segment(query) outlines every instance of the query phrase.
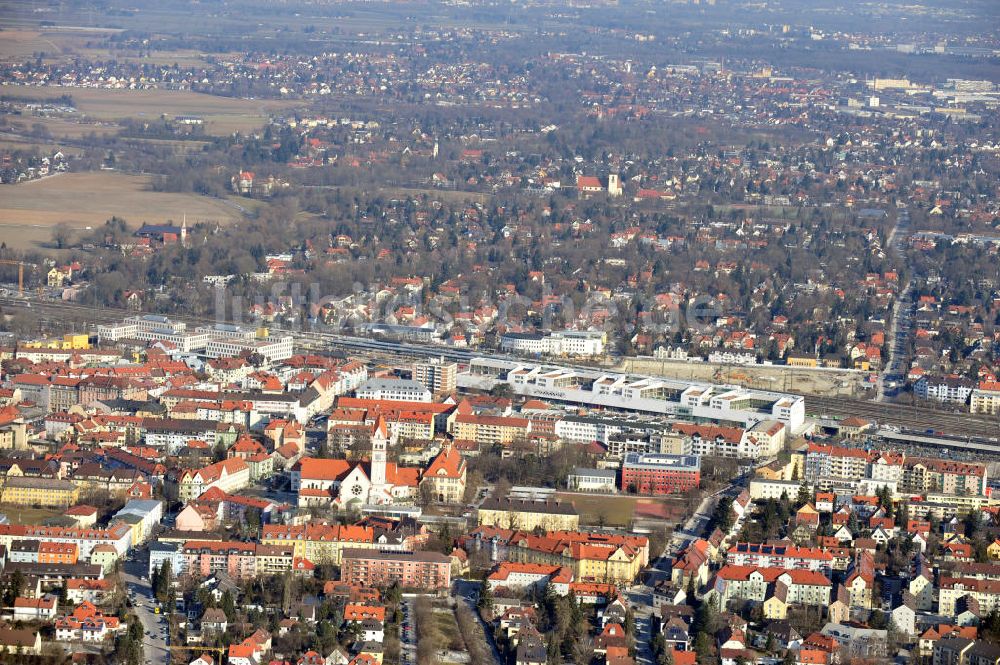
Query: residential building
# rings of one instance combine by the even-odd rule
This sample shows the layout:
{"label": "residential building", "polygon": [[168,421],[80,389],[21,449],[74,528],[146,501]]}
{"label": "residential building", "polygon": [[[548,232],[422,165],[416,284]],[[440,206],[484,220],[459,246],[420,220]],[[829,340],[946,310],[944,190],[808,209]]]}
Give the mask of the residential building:
{"label": "residential building", "polygon": [[764,568],[753,566],[726,565],[716,575],[716,585],[714,589],[719,595],[720,609],[724,610],[730,600],[748,600],[762,603],[772,596],[779,595],[782,602],[786,605],[806,605],[826,607],[830,604],[832,585],[831,579],[819,571],[811,570],[776,568]]}
{"label": "residential building", "polygon": [[220,358],[239,357],[243,354],[258,354],[265,358],[267,362],[274,363],[291,357],[295,354],[293,336],[287,335],[257,339],[243,339],[238,337],[222,336],[216,335],[208,338],[205,344],[205,355],[209,358]]}
{"label": "residential building", "polygon": [[452,436],[458,440],[474,441],[481,446],[498,445],[508,445],[514,442],[527,440],[531,430],[531,421],[525,418],[509,416],[495,416],[455,413],[450,420]]}
{"label": "residential building", "polygon": [[118,617],[106,616],[89,601],[84,601],[74,609],[72,613],[57,620],[55,624],[57,641],[67,641],[89,643],[99,643],[111,638],[115,633],[124,628]]}
{"label": "residential building", "polygon": [[304,558],[316,564],[327,564],[340,565],[343,549],[373,546],[375,542],[374,530],[370,527],[353,525],[333,525],[320,521],[313,521],[305,524],[295,525],[263,525],[260,542],[265,545],[291,548],[295,557]]}
{"label": "residential building", "polygon": [[507,352],[518,354],[537,355],[586,356],[598,356],[604,353],[607,342],[607,334],[601,331],[558,331],[547,334],[539,333],[506,333],[501,338],[501,350]]}
{"label": "residential building", "polygon": [[451,564],[449,557],[439,553],[430,551],[406,552],[387,552],[371,549],[347,549],[342,552],[341,580],[350,584],[382,587],[398,582],[401,586],[429,591],[447,591],[450,587],[450,578]]}
{"label": "residential building", "polygon": [[9,505],[22,506],[67,507],[77,503],[79,495],[79,489],[72,481],[54,478],[28,477],[8,477],[3,485],[2,496],[2,502]]}
{"label": "residential building", "polygon": [[372,400],[400,401],[417,402],[431,402],[432,394],[424,384],[416,380],[371,378],[355,390],[357,399]]}
{"label": "residential building", "polygon": [[956,606],[959,600],[964,597],[971,597],[978,603],[980,612],[984,616],[995,610],[1000,610],[1000,579],[979,579],[964,577],[951,577],[944,575],[940,578],[939,585],[938,613],[942,616],[953,618],[956,614]]}
{"label": "residential building", "polygon": [[915,395],[925,399],[934,399],[941,402],[957,403],[962,404],[967,403],[973,391],[976,387],[975,383],[962,377],[954,376],[938,376],[924,375],[914,384],[913,389]]}
{"label": "residential building", "polygon": [[486,579],[490,589],[494,591],[501,589],[522,593],[533,589],[539,592],[543,592],[547,585],[552,584],[556,594],[561,595],[568,593],[569,584],[573,581],[573,575],[570,569],[556,565],[529,563],[503,562],[495,566]]}
{"label": "residential building", "polygon": [[491,561],[544,564],[569,569],[573,574],[573,580],[581,582],[632,584],[649,561],[649,542],[645,536],[573,531],[552,531],[541,533],[534,531],[521,531],[485,526],[479,526],[469,535],[470,547],[480,548],[489,547]]}
{"label": "residential building", "polygon": [[197,498],[210,488],[217,488],[225,493],[234,492],[247,487],[250,483],[250,468],[242,458],[233,457],[196,470],[186,470],[182,473],[179,483],[179,499],[183,502],[187,502]]}
{"label": "residential building", "polygon": [[832,568],[833,555],[829,552],[819,548],[799,547],[792,545],[778,545],[754,543],[737,543],[727,550],[726,563],[730,565],[741,566],[752,566],[762,568],[800,569],[823,572],[828,574]]}
{"label": "residential building", "polygon": [[445,445],[441,452],[431,463],[424,472],[420,482],[422,487],[427,486],[433,500],[444,503],[461,503],[464,499],[467,469],[465,460],[459,452],[450,445]]}
{"label": "residential building", "polygon": [[10,628],[0,628],[0,651],[8,653],[17,653],[25,655],[40,655],[42,651],[41,633],[35,629],[27,628],[18,629]]}
{"label": "residential building", "polygon": [[75,543],[63,542],[56,542],[40,541],[38,547],[38,553],[37,557],[38,563],[47,564],[73,564],[77,563],[78,557],[78,547]]}
{"label": "residential building", "polygon": [[974,414],[979,414],[1000,415],[1000,382],[994,381],[984,381],[979,383],[978,387],[971,392],[970,397],[970,412]]}
{"label": "residential building", "polygon": [[181,551],[184,561],[182,568],[185,574],[199,576],[203,578],[218,573],[225,573],[234,579],[248,579],[256,576],[256,565],[257,545],[253,543],[230,541],[189,541],[184,543]]}
{"label": "residential building", "polygon": [[426,362],[414,363],[412,374],[414,380],[426,387],[435,395],[443,396],[455,393],[457,386],[457,363],[444,361],[444,359],[433,359]]}
{"label": "residential building", "polygon": [[111,545],[120,556],[125,554],[131,546],[132,534],[129,526],[121,523],[114,523],[104,529],[90,529],[6,524],[0,524],[0,542],[10,551],[13,543],[22,540],[34,540],[55,542],[74,543],[78,546],[78,560],[88,560],[93,549],[99,545]]}

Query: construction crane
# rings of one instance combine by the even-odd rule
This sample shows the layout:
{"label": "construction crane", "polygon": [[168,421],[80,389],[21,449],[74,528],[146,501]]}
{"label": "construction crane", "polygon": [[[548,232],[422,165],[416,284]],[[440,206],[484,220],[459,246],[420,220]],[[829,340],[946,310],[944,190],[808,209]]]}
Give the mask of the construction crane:
{"label": "construction crane", "polygon": [[219,660],[220,664],[226,652],[225,648],[215,647],[199,646],[168,646],[167,648],[172,651],[177,650],[189,651],[210,652],[218,653],[220,657]]}
{"label": "construction crane", "polygon": [[0,265],[18,265],[18,296],[24,296],[24,265],[34,265],[32,264],[27,264],[23,261],[12,259],[0,259]]}

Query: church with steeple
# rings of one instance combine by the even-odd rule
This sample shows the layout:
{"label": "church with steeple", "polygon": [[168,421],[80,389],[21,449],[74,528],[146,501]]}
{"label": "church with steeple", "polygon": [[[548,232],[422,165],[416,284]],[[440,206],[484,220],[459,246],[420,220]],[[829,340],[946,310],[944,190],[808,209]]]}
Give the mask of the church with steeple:
{"label": "church with steeple", "polygon": [[372,426],[371,439],[371,457],[369,462],[356,464],[340,482],[335,504],[341,508],[364,505],[390,505],[396,503],[409,503],[416,497],[421,476],[421,468],[401,467],[387,460],[387,451],[390,441],[389,432],[383,417],[379,415]]}

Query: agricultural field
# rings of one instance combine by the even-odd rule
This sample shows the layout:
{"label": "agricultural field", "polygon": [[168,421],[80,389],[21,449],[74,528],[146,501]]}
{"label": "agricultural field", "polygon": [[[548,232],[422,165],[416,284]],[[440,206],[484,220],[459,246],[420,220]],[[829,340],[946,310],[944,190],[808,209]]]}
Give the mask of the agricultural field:
{"label": "agricultural field", "polygon": [[99,226],[112,216],[122,217],[136,228],[143,223],[164,223],[171,220],[179,223],[185,215],[189,225],[199,222],[229,223],[241,218],[241,212],[222,200],[190,194],[152,192],[149,177],[123,175],[112,171],[86,173],[66,173],[3,188],[0,198],[0,234],[8,246],[23,250],[41,250],[51,238],[54,227],[61,224],[77,230]]}
{"label": "agricultural field", "polygon": [[237,131],[246,132],[262,127],[272,113],[293,108],[297,103],[277,100],[249,100],[216,96],[187,91],[171,90],[130,90],[65,87],[7,87],[2,89],[3,96],[12,99],[53,99],[69,94],[84,120],[103,121],[115,121],[127,118],[144,118],[157,119],[164,115],[169,117],[184,116],[196,116],[203,119],[206,134],[221,136]]}
{"label": "agricultural field", "polygon": [[[4,122],[10,127],[10,134],[17,136],[28,142],[35,142],[40,145],[51,144],[58,144],[60,139],[67,140],[75,140],[92,134],[96,136],[107,136],[115,133],[119,130],[119,126],[113,123],[96,121],[82,122],[70,118],[52,117],[38,117],[23,115],[19,116],[6,116]],[[44,128],[45,135],[34,135],[34,130]]]}
{"label": "agricultural field", "polygon": [[119,30],[63,27],[62,28],[32,29],[23,29],[9,28],[0,32],[0,62],[16,62],[34,58],[43,53],[43,59],[52,60],[66,58],[87,49],[88,43],[102,41]]}

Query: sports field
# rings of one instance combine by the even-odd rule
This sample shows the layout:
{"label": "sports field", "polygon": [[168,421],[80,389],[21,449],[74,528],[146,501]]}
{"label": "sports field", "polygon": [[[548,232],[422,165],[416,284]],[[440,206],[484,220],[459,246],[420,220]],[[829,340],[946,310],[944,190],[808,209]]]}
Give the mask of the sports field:
{"label": "sports field", "polygon": [[645,497],[599,494],[588,494],[576,492],[560,492],[555,494],[560,500],[573,503],[580,515],[581,524],[592,526],[629,526],[635,517],[670,518],[677,510],[681,510],[677,497]]}

